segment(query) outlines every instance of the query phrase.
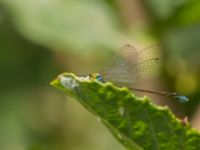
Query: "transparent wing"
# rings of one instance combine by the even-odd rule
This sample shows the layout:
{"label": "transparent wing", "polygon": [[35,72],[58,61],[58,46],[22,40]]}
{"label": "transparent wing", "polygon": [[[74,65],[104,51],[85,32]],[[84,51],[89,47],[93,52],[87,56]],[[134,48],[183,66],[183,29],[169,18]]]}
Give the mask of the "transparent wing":
{"label": "transparent wing", "polygon": [[140,79],[149,78],[155,76],[157,76],[160,72],[160,70],[162,62],[161,63],[162,57],[161,53],[162,51],[162,45],[153,45],[141,50],[139,50],[139,56],[137,64],[138,71],[139,77]]}
{"label": "transparent wing", "polygon": [[126,84],[130,83],[133,84],[136,80],[138,75],[137,74],[138,51],[133,47],[129,45],[125,45],[120,49],[118,54],[113,57],[108,65],[100,72],[106,81],[110,81],[116,83]]}
{"label": "transparent wing", "polygon": [[141,79],[153,76],[157,74],[158,73],[158,69],[161,63],[160,62],[160,53],[159,55],[160,46],[158,45],[154,45],[138,51],[132,46],[130,45],[124,45],[120,50],[118,54],[112,58],[109,64],[100,72],[106,81],[110,81],[121,85],[133,85],[139,78]]}

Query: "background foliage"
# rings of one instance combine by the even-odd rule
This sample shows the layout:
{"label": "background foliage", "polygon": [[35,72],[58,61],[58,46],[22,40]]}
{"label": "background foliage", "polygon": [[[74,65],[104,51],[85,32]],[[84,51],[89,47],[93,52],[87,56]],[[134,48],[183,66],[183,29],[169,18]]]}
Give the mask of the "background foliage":
{"label": "background foliage", "polygon": [[173,111],[178,117],[182,118],[187,115],[193,126],[199,129],[199,101],[200,63],[199,59],[200,53],[199,49],[200,45],[199,41],[200,35],[200,2],[197,0],[179,0],[175,1],[169,0],[145,0],[141,1],[137,0],[87,0],[83,1],[73,0],[47,0],[43,1],[37,0],[33,1],[21,0],[0,0],[0,77],[1,81],[0,88],[0,117],[1,121],[0,126],[0,148],[5,150],[16,149],[56,150],[61,149],[82,150],[123,149],[123,147],[113,139],[109,132],[86,111],[73,100],[49,86],[49,82],[58,74],[65,71],[70,71],[81,74],[97,72],[115,52],[124,44],[129,43],[133,45],[137,48],[143,48],[150,44],[160,43],[164,43],[165,47],[165,54],[163,60],[163,74],[153,85],[149,84],[148,86],[168,90],[180,92],[190,97],[190,102],[184,105],[168,100],[160,102],[158,97],[156,102],[162,105],[169,105]]}

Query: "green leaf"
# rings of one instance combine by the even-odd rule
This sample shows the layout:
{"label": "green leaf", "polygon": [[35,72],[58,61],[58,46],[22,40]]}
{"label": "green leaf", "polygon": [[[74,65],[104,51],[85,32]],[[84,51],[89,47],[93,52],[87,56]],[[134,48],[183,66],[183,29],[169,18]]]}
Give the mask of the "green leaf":
{"label": "green leaf", "polygon": [[122,34],[119,28],[118,20],[114,12],[104,1],[100,0],[86,0],[82,1],[68,0],[44,0],[46,1],[36,0],[31,1],[23,0],[0,0],[0,1],[6,9],[11,15],[17,28],[23,36],[35,42],[50,48],[66,50],[66,49],[81,50],[89,50],[95,47],[99,46],[105,46],[109,48],[114,48],[119,47],[119,44],[122,39],[125,38]]}
{"label": "green leaf", "polygon": [[131,92],[126,88],[120,88],[115,86],[111,83],[107,82],[103,83],[91,79],[87,77],[78,77],[71,73],[65,73],[58,76],[51,84],[61,90],[74,97],[87,109],[95,115],[96,115],[101,122],[106,125],[111,132],[127,149],[134,150],[180,150],[195,150],[200,149],[200,133],[195,130],[191,128],[189,124],[182,121],[175,117],[170,110],[166,107],[162,107],[156,106],[151,103],[147,97],[137,97]]}

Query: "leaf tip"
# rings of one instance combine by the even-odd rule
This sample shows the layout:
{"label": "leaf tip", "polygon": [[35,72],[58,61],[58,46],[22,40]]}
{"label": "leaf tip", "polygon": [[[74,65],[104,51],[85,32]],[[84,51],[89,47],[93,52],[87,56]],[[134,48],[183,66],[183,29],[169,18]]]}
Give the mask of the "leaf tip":
{"label": "leaf tip", "polygon": [[59,84],[59,81],[56,79],[55,79],[51,81],[50,84],[51,86],[55,86]]}

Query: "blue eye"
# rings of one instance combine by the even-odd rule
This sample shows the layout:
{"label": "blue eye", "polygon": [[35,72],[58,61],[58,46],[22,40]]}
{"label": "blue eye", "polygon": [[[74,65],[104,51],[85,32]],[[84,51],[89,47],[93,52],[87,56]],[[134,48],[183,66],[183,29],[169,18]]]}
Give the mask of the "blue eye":
{"label": "blue eye", "polygon": [[103,77],[101,75],[97,75],[96,77],[96,81],[97,80],[101,82],[104,82]]}

